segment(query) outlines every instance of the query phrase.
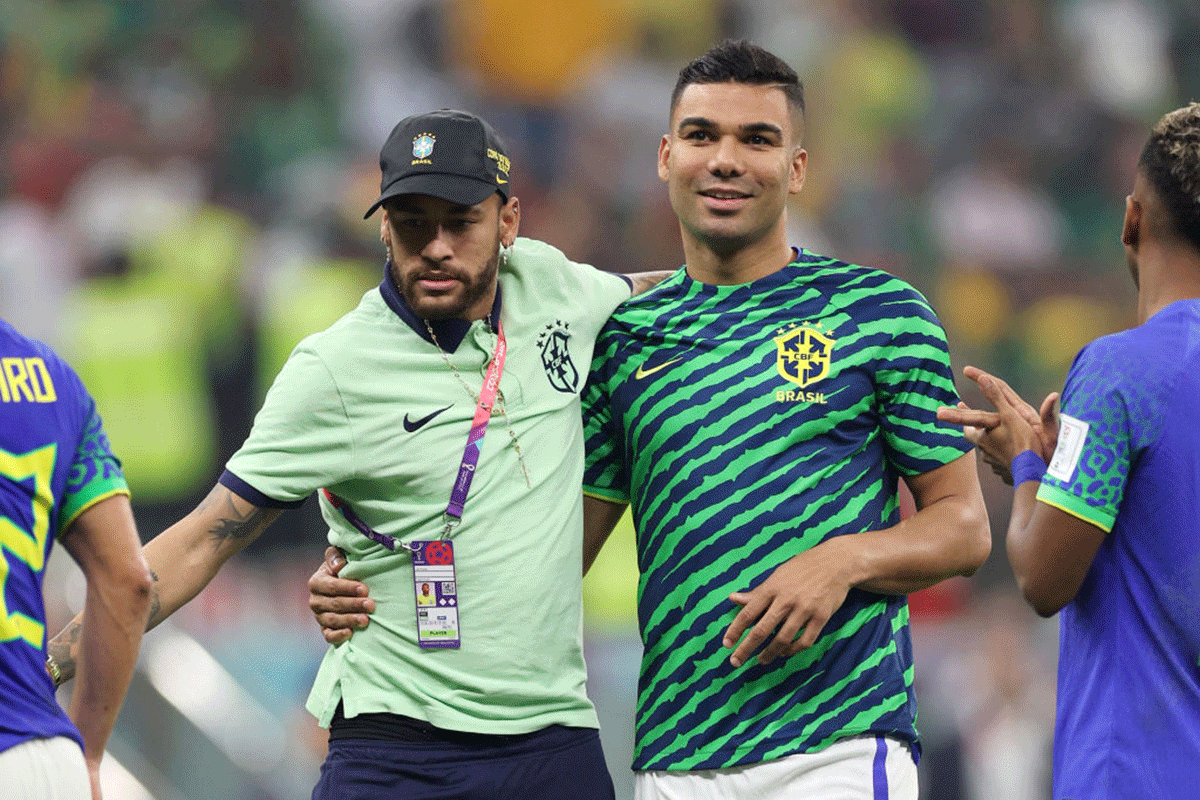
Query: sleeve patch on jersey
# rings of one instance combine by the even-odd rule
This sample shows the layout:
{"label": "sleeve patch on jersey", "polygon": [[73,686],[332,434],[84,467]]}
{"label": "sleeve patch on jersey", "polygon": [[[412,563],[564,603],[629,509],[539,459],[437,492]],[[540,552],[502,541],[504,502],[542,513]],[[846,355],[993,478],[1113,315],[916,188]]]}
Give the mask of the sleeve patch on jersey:
{"label": "sleeve patch on jersey", "polygon": [[1051,461],[1047,468],[1047,474],[1065,483],[1069,483],[1077,467],[1090,426],[1088,423],[1063,413],[1060,417],[1057,445]]}

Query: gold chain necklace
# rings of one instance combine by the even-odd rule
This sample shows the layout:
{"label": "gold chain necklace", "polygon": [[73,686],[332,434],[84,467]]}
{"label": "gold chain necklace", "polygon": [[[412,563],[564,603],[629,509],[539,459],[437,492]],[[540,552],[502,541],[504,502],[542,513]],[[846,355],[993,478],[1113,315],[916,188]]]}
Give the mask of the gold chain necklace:
{"label": "gold chain necklace", "polygon": [[[495,409],[499,412],[505,423],[507,431],[519,461],[527,487],[532,488],[530,477],[519,443],[506,411],[503,392],[498,389]],[[449,358],[447,353],[441,346],[428,320],[422,320],[430,337],[442,358],[471,399],[478,405],[480,399],[479,395],[471,389]]]}

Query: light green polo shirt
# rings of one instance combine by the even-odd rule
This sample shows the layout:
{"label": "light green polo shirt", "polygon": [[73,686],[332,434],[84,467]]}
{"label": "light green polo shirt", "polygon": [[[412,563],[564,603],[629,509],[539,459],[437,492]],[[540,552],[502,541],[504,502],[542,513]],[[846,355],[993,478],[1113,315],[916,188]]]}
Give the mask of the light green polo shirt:
{"label": "light green polo shirt", "polygon": [[[290,507],[322,487],[342,498],[369,527],[403,541],[438,538],[476,405],[447,362],[477,394],[497,340],[491,322],[498,313],[509,346],[500,385],[508,416],[492,415],[461,524],[453,533],[462,647],[428,651],[417,646],[412,558],[403,547],[394,552],[359,533],[321,496],[330,541],[348,554],[343,576],[366,582],[377,606],[367,629],[326,653],[306,707],[326,726],[340,700],[347,718],[368,712],[391,712],[422,719],[442,728],[498,734],[526,733],[556,724],[597,728],[596,714],[586,694],[581,621],[583,439],[579,400],[598,331],[612,310],[631,293],[626,279],[569,261],[560,251],[540,242],[519,238],[500,273],[498,298],[487,320],[435,324],[445,358],[387,278],[335,325],[300,342],[270,388],[245,445],[230,459],[221,482],[255,504]],[[527,468],[531,485],[526,484],[516,446]]]}

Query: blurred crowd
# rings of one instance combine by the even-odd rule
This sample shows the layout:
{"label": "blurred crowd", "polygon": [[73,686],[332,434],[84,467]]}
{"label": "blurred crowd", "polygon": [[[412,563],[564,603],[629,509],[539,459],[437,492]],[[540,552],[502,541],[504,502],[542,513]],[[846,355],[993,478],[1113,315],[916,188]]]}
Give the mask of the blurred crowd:
{"label": "blurred crowd", "polygon": [[[576,4],[473,0],[7,0],[0,34],[0,316],[64,352],[92,390],[130,480],[143,537],[152,535],[196,504],[248,430],[264,390],[296,341],[337,318],[382,277],[378,222],[361,219],[378,186],[377,148],[399,117],[435,107],[463,107],[485,115],[508,141],[524,234],[546,240],[580,261],[621,272],[675,268],[682,260],[677,224],[653,168],[675,74],[681,65],[723,37],[749,38],[788,59],[807,84],[808,182],[789,210],[793,244],[902,275],[929,297],[947,329],[956,368],[971,363],[997,371],[1030,398],[1057,389],[1077,348],[1095,336],[1133,324],[1133,294],[1118,240],[1123,203],[1149,124],[1165,111],[1200,96],[1200,6],[1186,0],[603,0]],[[1044,797],[1055,631],[1015,601],[1001,544],[979,577],[945,585],[913,599],[927,752],[926,797]],[[322,529],[313,502],[266,534],[249,558],[318,558]],[[1007,489],[987,475],[985,486],[997,535],[1006,525]],[[628,607],[593,590],[597,636]],[[627,584],[628,561],[593,585]],[[212,592],[237,593],[238,581],[226,580]]]}

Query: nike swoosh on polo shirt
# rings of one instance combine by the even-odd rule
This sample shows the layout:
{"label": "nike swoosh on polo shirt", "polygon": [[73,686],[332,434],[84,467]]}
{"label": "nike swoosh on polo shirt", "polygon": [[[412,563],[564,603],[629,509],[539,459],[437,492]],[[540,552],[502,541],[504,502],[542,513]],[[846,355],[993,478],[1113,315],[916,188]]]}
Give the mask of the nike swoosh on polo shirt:
{"label": "nike swoosh on polo shirt", "polygon": [[426,416],[419,419],[410,421],[408,414],[406,412],[403,422],[404,429],[409,432],[415,432],[440,414],[453,406],[447,406],[443,408],[435,411]]}

